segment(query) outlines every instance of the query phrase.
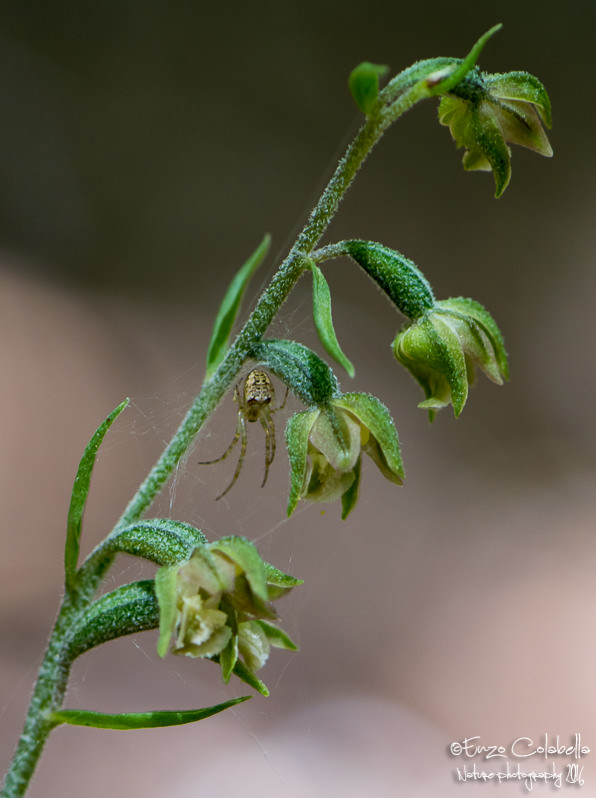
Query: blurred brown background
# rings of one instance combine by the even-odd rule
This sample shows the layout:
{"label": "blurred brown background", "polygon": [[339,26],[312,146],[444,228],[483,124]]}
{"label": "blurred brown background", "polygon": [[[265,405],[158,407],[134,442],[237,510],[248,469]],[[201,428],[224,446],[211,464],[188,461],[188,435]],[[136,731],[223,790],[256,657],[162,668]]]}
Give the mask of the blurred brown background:
{"label": "blurred brown background", "polygon": [[[123,733],[61,728],[51,737],[30,796],[189,795],[242,788],[245,795],[317,795],[485,795],[480,786],[454,784],[448,742],[479,734],[484,742],[506,745],[519,736],[580,734],[596,749],[596,598],[594,369],[594,93],[591,60],[596,23],[595,2],[385,2],[146,2],[32,2],[0,4],[0,160],[1,490],[3,556],[0,561],[0,768],[4,771],[21,728],[29,691],[60,597],[64,524],[72,480],[82,449],[99,422],[127,394],[133,403],[108,435],[98,461],[83,539],[84,554],[107,533],[185,411],[203,376],[205,347],[218,301],[235,271],[268,230],[275,242],[261,278],[283,257],[358,122],[346,84],[348,73],[362,59],[389,64],[394,73],[422,57],[464,55],[480,34],[500,20],[506,26],[488,45],[480,61],[486,71],[529,70],[545,82],[554,106],[553,160],[515,149],[512,184],[497,202],[491,175],[464,173],[448,132],[437,124],[435,102],[414,109],[384,138],[348,197],[326,240],[357,236],[382,241],[416,260],[440,297],[470,295],[489,307],[504,331],[511,359],[512,382],[500,390],[481,378],[460,420],[444,410],[431,427],[417,406],[421,392],[392,359],[389,345],[401,320],[353,266],[339,260],[327,266],[339,339],[358,371],[343,387],[375,393],[392,409],[402,441],[408,481],[400,490],[386,483],[366,462],[360,503],[348,522],[340,522],[338,507],[303,507],[285,521],[287,474],[280,415],[276,417],[279,451],[269,483],[260,491],[264,449],[260,430],[251,430],[244,472],[224,501],[213,502],[233,472],[233,459],[210,468],[195,463],[226,448],[236,420],[230,396],[154,510],[200,525],[209,537],[243,533],[277,566],[305,579],[305,585],[280,605],[284,626],[301,645],[298,656],[275,652],[263,675],[273,694],[190,728]],[[82,657],[74,669],[68,705],[110,711],[198,707],[246,693],[239,683],[223,687],[211,664],[155,656],[155,634],[115,642]],[[284,309],[274,332],[318,346],[311,330],[309,288],[306,279]],[[108,586],[152,571],[123,557]],[[586,759],[582,796],[596,795],[596,752]],[[517,784],[497,787],[501,796],[522,788]]]}

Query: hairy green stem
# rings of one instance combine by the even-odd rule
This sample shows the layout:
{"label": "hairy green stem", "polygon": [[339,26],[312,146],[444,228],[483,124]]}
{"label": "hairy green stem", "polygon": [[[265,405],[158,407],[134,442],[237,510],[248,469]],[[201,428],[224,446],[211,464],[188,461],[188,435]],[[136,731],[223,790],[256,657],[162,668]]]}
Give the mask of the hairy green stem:
{"label": "hairy green stem", "polygon": [[[273,319],[304,270],[308,268],[308,257],[326,230],[356,173],[387,127],[414,104],[430,94],[421,82],[404,91],[400,97],[367,120],[339,163],[331,179],[289,254],[265,291],[225,357],[213,375],[204,385],[172,439],[125,510],[114,529],[119,529],[139,520],[168,480],[192,443],[194,438],[238,376],[243,364],[265,333]],[[68,630],[80,612],[84,612],[111,562],[103,560],[96,572],[80,571],[81,579],[71,594],[65,597],[41,667],[26,721],[11,767],[5,779],[0,798],[18,798],[24,795],[48,735],[55,724],[50,718],[51,712],[60,708],[64,698],[71,661],[68,651]]]}

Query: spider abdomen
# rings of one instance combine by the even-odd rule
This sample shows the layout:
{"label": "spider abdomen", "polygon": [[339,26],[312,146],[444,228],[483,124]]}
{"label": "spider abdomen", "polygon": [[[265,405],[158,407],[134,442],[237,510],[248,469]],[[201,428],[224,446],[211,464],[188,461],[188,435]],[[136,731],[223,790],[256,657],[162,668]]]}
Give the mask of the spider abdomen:
{"label": "spider abdomen", "polygon": [[274,388],[271,380],[269,376],[266,372],[259,369],[254,369],[247,375],[243,389],[246,420],[253,423],[259,419],[265,406],[271,404],[274,398]]}

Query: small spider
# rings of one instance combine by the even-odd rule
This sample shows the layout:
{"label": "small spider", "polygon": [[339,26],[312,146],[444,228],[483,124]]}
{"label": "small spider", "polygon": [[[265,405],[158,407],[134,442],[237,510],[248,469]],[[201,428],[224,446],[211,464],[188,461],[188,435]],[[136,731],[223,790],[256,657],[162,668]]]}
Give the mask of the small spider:
{"label": "small spider", "polygon": [[241,441],[240,455],[234,475],[229,485],[216,499],[217,500],[225,496],[238,479],[243,463],[247,447],[247,432],[246,423],[260,421],[265,433],[265,472],[261,487],[265,485],[268,475],[269,467],[273,461],[276,449],[275,430],[272,414],[285,407],[288,394],[288,388],[282,405],[278,407],[272,407],[275,397],[275,391],[268,373],[260,369],[253,369],[246,377],[241,392],[237,384],[233,398],[238,404],[238,419],[235,435],[230,445],[220,457],[209,461],[200,461],[199,464],[213,464],[224,460],[232,451],[239,440]]}

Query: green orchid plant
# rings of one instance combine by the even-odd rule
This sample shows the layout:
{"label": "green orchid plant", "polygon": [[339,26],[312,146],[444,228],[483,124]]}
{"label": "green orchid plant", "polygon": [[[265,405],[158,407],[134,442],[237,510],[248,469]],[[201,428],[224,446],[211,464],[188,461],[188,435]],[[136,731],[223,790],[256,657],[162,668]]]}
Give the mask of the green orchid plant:
{"label": "green orchid plant", "polygon": [[[325,353],[352,378],[356,369],[340,347],[333,322],[330,290],[321,266],[331,258],[348,257],[374,281],[404,319],[392,345],[397,362],[406,367],[425,392],[421,405],[434,418],[439,409],[451,404],[457,417],[463,410],[477,367],[498,385],[509,377],[503,337],[489,312],[478,302],[462,297],[436,300],[428,280],[410,259],[383,244],[356,238],[318,246],[357,172],[386,129],[421,100],[439,98],[439,122],[448,126],[457,145],[465,148],[464,168],[493,171],[497,197],[503,193],[511,178],[510,144],[519,144],[547,157],[553,154],[543,126],[551,126],[550,102],[542,83],[527,72],[487,75],[476,66],[483,47],[500,25],[484,33],[465,58],[435,58],[417,62],[379,88],[388,68],[366,62],[355,68],[348,85],[364,120],[304,227],[233,342],[231,336],[248,282],[265,258],[270,242],[268,235],[232,280],[216,317],[207,353],[205,382],[175,434],[107,537],[80,563],[82,521],[97,452],[107,432],[128,403],[122,402],[97,429],[83,455],[75,479],[66,527],[64,598],[38,676],[24,730],[0,793],[1,798],[24,796],[47,737],[60,723],[123,730],[180,724],[201,720],[248,699],[245,695],[208,708],[111,714],[65,707],[69,670],[78,655],[120,636],[159,629],[157,653],[181,655],[216,662],[226,683],[234,676],[264,696],[269,690],[255,674],[263,668],[273,647],[293,652],[297,648],[277,622],[276,601],[302,583],[263,560],[252,542],[231,534],[210,542],[197,527],[170,518],[152,518],[148,511],[209,418],[234,385],[239,426],[221,461],[240,443],[240,453],[230,491],[240,473],[246,447],[246,422],[260,421],[266,440],[265,482],[275,454],[274,413],[284,408],[275,404],[272,373],[305,408],[288,418],[285,434],[289,463],[288,515],[292,514],[300,501],[339,502],[344,520],[355,507],[360,490],[363,453],[389,482],[401,486],[404,474],[398,435],[388,408],[377,398],[366,393],[343,392],[333,368],[316,353],[297,341],[267,338],[268,328],[301,275],[311,276],[313,289],[313,322]],[[155,576],[100,594],[103,580],[121,552],[146,559],[158,566]]]}

